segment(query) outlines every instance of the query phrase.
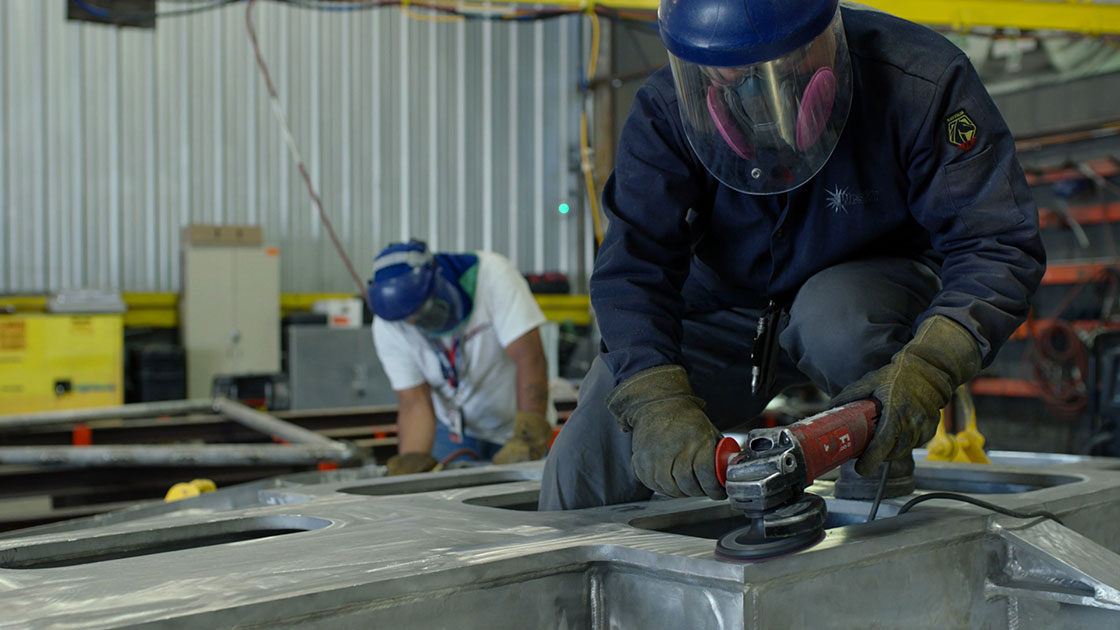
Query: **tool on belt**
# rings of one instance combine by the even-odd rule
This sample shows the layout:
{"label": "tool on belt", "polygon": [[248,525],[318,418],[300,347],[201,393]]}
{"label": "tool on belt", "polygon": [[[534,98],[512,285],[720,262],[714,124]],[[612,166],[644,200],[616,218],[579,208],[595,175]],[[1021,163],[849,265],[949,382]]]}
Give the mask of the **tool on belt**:
{"label": "tool on belt", "polygon": [[779,342],[779,336],[784,325],[783,318],[785,316],[783,308],[780,304],[772,300],[759,318],[757,325],[755,338],[752,345],[751,352],[752,378],[751,383],[751,394],[757,396],[764,395],[771,390],[775,377],[780,349]]}
{"label": "tool on belt", "polygon": [[725,437],[716,445],[716,475],[726,489],[732,508],[746,516],[748,524],[723,536],[717,543],[716,554],[727,559],[753,561],[793,552],[815,544],[823,537],[827,509],[823,498],[804,491],[820,476],[859,456],[873,437],[880,409],[878,401],[868,399],[841,406],[784,427],[755,429],[749,433],[742,451],[734,438]]}

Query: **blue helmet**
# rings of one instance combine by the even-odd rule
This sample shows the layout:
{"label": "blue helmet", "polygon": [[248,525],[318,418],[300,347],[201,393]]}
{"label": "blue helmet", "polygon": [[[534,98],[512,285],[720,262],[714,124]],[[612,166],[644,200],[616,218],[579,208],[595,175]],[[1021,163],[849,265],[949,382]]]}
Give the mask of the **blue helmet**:
{"label": "blue helmet", "polygon": [[839,140],[850,108],[852,85],[850,63],[838,0],[660,0],[659,24],[662,41],[668,50],[685,134],[692,148],[709,172],[729,187],[750,194],[776,194],[796,188],[814,176],[827,161]]}
{"label": "blue helmet", "polygon": [[670,53],[681,60],[701,65],[726,67],[745,66],[779,58],[801,48],[815,39],[830,25],[838,9],[838,0],[661,0],[659,8],[659,25],[662,41]]}
{"label": "blue helmet", "polygon": [[466,317],[469,310],[468,302],[454,282],[445,276],[424,242],[413,240],[407,243],[393,243],[382,250],[374,260],[373,275],[368,287],[370,306],[374,314],[387,321],[403,321],[416,326],[429,336],[438,336],[452,332]]}

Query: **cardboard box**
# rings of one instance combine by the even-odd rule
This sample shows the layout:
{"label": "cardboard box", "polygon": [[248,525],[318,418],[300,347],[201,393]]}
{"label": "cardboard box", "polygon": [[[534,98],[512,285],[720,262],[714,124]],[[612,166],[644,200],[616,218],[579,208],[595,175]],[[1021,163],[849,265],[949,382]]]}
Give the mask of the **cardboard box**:
{"label": "cardboard box", "polygon": [[234,245],[261,246],[263,238],[262,228],[258,226],[244,225],[190,225],[182,229],[182,243],[194,246],[217,245]]}

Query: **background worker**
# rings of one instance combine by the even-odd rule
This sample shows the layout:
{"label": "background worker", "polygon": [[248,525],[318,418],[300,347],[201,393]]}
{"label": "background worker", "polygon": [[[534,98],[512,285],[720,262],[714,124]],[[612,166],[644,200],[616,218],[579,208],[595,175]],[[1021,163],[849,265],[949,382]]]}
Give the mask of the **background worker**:
{"label": "background worker", "polygon": [[[875,436],[855,466],[865,476],[891,460],[889,494],[903,494],[913,488],[911,449],[933,436],[940,410],[956,387],[973,377],[1024,319],[1045,267],[1037,214],[1015,154],[1013,138],[964,53],[930,30],[876,11],[838,6],[837,0],[662,0],[658,19],[671,67],[653,74],[638,94],[622,134],[616,167],[602,194],[610,222],[591,281],[591,298],[602,331],[602,349],[582,385],[577,408],[554,444],[543,478],[540,509],[566,509],[641,500],[652,494],[725,497],[714,473],[714,449],[722,430],[748,422],[785,385],[809,379],[839,403],[872,396],[883,405]],[[868,489],[862,477],[843,470],[836,490],[856,496]],[[760,317],[765,333],[752,342]]]}
{"label": "background worker", "polygon": [[555,422],[555,411],[549,399],[546,360],[538,328],[546,321],[524,278],[510,262],[499,254],[484,252],[459,254],[431,253],[422,241],[389,244],[375,259],[368,295],[374,315],[373,336],[377,354],[398,397],[398,454],[388,461],[389,475],[425,472],[459,449],[468,448],[484,460],[507,464],[544,457]]}

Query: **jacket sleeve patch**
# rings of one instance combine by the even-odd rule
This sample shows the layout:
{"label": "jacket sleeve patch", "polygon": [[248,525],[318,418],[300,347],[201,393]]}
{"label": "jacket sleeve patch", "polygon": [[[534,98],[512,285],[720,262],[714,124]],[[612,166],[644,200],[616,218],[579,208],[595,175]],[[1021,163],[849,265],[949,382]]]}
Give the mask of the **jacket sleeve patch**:
{"label": "jacket sleeve patch", "polygon": [[948,133],[948,142],[953,145],[964,151],[972,149],[976,142],[978,132],[978,128],[964,109],[962,109],[946,118],[947,129]]}

